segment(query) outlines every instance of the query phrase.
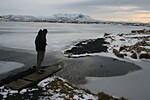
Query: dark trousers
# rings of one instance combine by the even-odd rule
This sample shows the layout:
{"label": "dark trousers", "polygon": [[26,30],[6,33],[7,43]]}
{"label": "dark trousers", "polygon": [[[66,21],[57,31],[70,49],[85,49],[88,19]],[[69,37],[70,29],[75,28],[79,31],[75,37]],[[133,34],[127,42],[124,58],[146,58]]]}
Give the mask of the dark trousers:
{"label": "dark trousers", "polygon": [[41,65],[44,59],[45,53],[44,51],[37,51],[37,64],[36,71],[39,71],[41,69]]}

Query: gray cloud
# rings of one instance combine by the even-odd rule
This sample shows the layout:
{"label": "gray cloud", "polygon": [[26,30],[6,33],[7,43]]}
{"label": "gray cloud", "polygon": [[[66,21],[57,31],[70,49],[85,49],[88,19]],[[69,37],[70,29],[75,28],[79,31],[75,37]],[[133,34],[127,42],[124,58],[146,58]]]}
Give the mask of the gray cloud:
{"label": "gray cloud", "polygon": [[[85,1],[76,3],[72,3],[64,5],[61,5],[60,8],[63,7],[61,8],[71,9],[77,12],[85,12],[83,13],[88,14],[98,19],[102,19],[109,18],[107,19],[116,18],[123,18],[130,19],[128,18],[135,14],[150,14],[150,7],[149,9],[150,0],[87,0]],[[148,12],[142,12],[140,11],[145,11],[144,10]]]}
{"label": "gray cloud", "polygon": [[[128,18],[128,16],[135,14],[150,14],[150,10],[149,3],[150,5],[150,0],[60,0],[62,1],[58,0],[0,0],[0,14],[16,14],[41,15],[48,16],[57,13],[81,13],[89,15],[96,18],[100,19],[109,18],[107,19],[116,18]],[[146,16],[146,18],[148,17],[150,16]],[[145,13],[144,11],[145,9]]]}
{"label": "gray cloud", "polygon": [[70,5],[72,6],[81,7],[88,7],[103,6],[135,6],[139,8],[139,9],[146,10],[150,10],[149,3],[150,5],[150,0],[87,0],[87,1],[74,4]]}
{"label": "gray cloud", "polygon": [[[150,11],[150,6],[149,8],[150,0],[88,0],[86,1],[75,3],[63,5],[62,7],[67,8],[68,6],[68,9],[72,9],[76,11],[88,12],[88,14],[100,13],[105,14],[114,13],[112,14],[119,12],[130,12],[128,13],[132,12],[132,14],[137,13],[139,12],[137,11],[144,10]],[[150,13],[150,12],[146,12],[149,13]],[[119,14],[118,17],[120,16]],[[139,13],[141,13],[140,11]]]}

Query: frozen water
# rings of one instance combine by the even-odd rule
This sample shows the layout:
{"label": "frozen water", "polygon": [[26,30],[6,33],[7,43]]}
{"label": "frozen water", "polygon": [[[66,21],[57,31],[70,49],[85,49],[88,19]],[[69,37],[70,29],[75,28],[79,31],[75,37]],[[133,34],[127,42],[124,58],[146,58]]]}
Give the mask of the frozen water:
{"label": "frozen water", "polygon": [[[128,33],[132,30],[138,30],[146,28],[147,27],[131,26],[113,25],[93,24],[74,24],[54,23],[47,23],[17,22],[0,22],[0,46],[4,46],[5,47],[21,49],[30,50],[34,50],[34,40],[37,34],[39,29],[47,28],[49,32],[48,33],[47,37],[48,43],[47,50],[50,51],[54,50],[55,51],[61,51],[63,50],[73,42],[78,41],[82,39],[94,38],[101,37],[105,32],[110,33]],[[150,66],[149,68],[150,63],[148,62],[134,61],[133,59],[132,63],[134,63],[138,65],[143,68],[142,70],[127,74],[127,75],[115,77],[93,78],[87,78],[88,82],[87,84],[81,86],[87,88],[96,92],[100,91],[107,92],[113,95],[120,96],[124,96],[132,100],[146,100],[149,98],[150,88],[150,82],[149,78],[150,74]],[[7,70],[2,70],[5,72],[24,66],[21,64],[13,64],[9,62],[7,63],[8,65],[6,66],[3,61],[0,64],[4,66],[4,64],[7,68]],[[113,54],[104,54],[106,53],[100,55],[111,57],[109,56],[114,56]],[[15,66],[13,67],[9,66],[11,65]],[[5,69],[5,67],[1,68]]]}
{"label": "frozen water", "polygon": [[[130,100],[148,100],[150,91],[150,82],[149,78],[150,74],[150,66],[149,68],[150,62],[147,60],[139,60],[119,59],[121,60],[125,60],[125,61],[133,63],[141,67],[143,69],[135,72],[129,73],[127,75],[114,77],[88,77],[86,78],[88,82],[86,83],[88,84],[79,85],[83,88],[89,89],[90,90],[94,92],[98,92],[102,91],[106,93],[110,93],[108,94],[113,95],[120,97],[123,96]],[[117,58],[109,53],[107,55],[106,53],[103,55],[102,53],[102,56],[108,56],[108,57]]]}
{"label": "frozen water", "polygon": [[19,63],[15,62],[1,61],[0,62],[0,74],[6,73],[13,70],[17,68],[19,68],[24,66],[24,64]]}
{"label": "frozen water", "polygon": [[147,28],[145,27],[127,26],[117,25],[113,25],[95,24],[72,24],[66,23],[68,24],[62,23],[45,23],[27,22],[0,22],[0,46],[4,46],[5,47],[21,49],[30,50],[34,50],[34,40],[39,30],[40,29],[47,28],[48,30],[47,40],[48,40],[47,50],[50,51],[60,51],[64,49],[73,42],[82,39],[94,38],[99,37],[105,33],[105,32],[110,33],[128,33],[132,30]]}

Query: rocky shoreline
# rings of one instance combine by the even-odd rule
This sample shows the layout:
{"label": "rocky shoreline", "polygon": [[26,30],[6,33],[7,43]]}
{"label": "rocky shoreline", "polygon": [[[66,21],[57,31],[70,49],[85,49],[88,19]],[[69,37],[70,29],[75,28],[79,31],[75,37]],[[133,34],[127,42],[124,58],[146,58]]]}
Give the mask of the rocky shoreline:
{"label": "rocky shoreline", "polygon": [[131,33],[125,34],[113,34],[105,33],[104,36],[107,42],[109,42],[108,49],[108,51],[113,53],[118,57],[125,58],[123,57],[128,57],[134,59],[150,59],[150,41],[149,43],[150,39],[150,30],[142,29],[144,30],[132,30]]}
{"label": "rocky shoreline", "polygon": [[107,24],[116,25],[131,26],[141,26],[150,27],[150,24],[148,23],[143,23],[129,22],[117,22],[113,21],[115,22],[111,21],[90,21],[92,22],[88,21],[46,21],[42,20],[38,21],[40,20],[35,21],[29,20],[11,20],[3,18],[0,18],[0,21],[10,22],[8,21],[15,22],[39,22],[54,23],[65,23],[80,24]]}
{"label": "rocky shoreline", "polygon": [[69,49],[68,49],[63,52],[65,56],[72,57],[79,57],[81,55],[88,56],[90,54],[105,52],[107,52],[112,53],[118,57],[124,58],[125,57],[129,57],[133,59],[150,59],[150,30],[142,29],[144,30],[134,30],[130,32],[132,33],[126,34],[115,34],[105,33],[103,37],[104,38],[93,39],[93,40],[91,39],[79,42]]}

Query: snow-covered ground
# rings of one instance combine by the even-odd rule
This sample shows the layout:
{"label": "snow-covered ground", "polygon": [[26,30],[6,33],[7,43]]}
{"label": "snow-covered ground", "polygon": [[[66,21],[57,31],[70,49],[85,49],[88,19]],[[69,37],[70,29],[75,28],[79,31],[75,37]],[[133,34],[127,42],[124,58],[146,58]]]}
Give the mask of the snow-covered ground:
{"label": "snow-covered ground", "polygon": [[[85,99],[97,100],[98,98],[95,94],[95,96],[92,94],[88,93],[81,89],[77,88],[76,88],[73,86],[69,84],[68,83],[67,81],[59,77],[53,76],[55,77],[50,77],[40,82],[38,85],[39,86],[43,88],[45,88],[43,89],[47,91],[44,93],[45,95],[40,97],[40,100],[41,100],[45,99],[44,100],[48,99],[55,100],[57,99],[58,100],[58,99],[63,100],[63,98],[66,99],[64,98],[72,99],[70,98],[77,100],[87,100]],[[55,86],[55,88],[53,87],[51,83],[53,82],[53,85],[56,85]],[[78,95],[80,94],[83,96]],[[65,91],[62,90],[65,89]],[[63,92],[63,93],[60,92],[64,91]],[[71,94],[73,95],[70,95]],[[49,96],[50,95],[52,96]]]}
{"label": "snow-covered ground", "polygon": [[[109,34],[105,33],[104,37],[107,39],[105,40],[111,44],[108,44],[108,52],[114,53],[117,57],[117,55],[114,51],[114,49],[115,51],[116,49],[119,54],[123,54],[124,56],[122,57],[127,57],[125,58],[132,57],[132,58],[136,59],[140,58],[140,55],[143,54],[149,54],[150,56],[150,42],[149,44],[150,39],[150,35],[149,31],[147,34],[146,32],[141,34],[139,33],[137,33],[133,35],[133,33],[125,34]],[[134,55],[135,53],[136,57],[135,56],[133,58],[133,53]]]}
{"label": "snow-covered ground", "polygon": [[[30,99],[47,100],[73,100],[71,99],[76,100],[106,100],[103,98],[107,98],[107,100],[125,100],[125,99],[118,97],[114,96],[110,96],[102,92],[96,93],[96,94],[89,91],[89,90],[81,88],[79,88],[73,85],[64,79],[61,78],[56,76],[52,76],[45,79],[38,83],[38,87],[36,88],[27,88],[23,89],[20,91],[8,89],[4,89],[6,88],[4,86],[0,87],[0,95],[1,95],[3,99],[11,99],[15,100],[16,99],[25,100],[30,98]],[[33,92],[38,93],[37,91],[40,91],[41,88],[44,91],[39,93],[41,94],[36,97],[33,93]],[[29,94],[30,95],[26,97],[27,94]],[[21,96],[18,96],[19,95]]]}

